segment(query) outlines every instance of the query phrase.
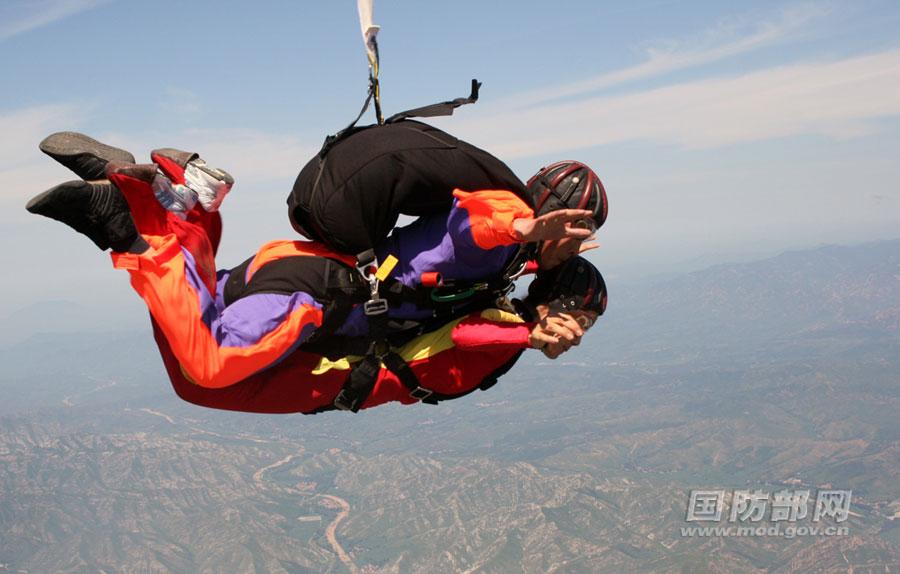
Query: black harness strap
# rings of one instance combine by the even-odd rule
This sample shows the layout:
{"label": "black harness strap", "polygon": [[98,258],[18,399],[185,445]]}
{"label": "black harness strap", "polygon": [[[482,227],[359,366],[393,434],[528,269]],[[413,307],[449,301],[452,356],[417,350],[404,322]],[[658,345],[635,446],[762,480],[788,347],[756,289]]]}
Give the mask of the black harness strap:
{"label": "black harness strap", "polygon": [[[386,339],[382,337],[381,342],[376,341],[371,344],[362,362],[352,370],[339,393],[332,404],[321,407],[306,414],[313,414],[337,409],[358,412],[372,391],[378,376],[382,362],[410,392],[409,396],[423,403],[436,405],[443,401],[459,398],[478,390],[487,390],[496,384],[499,378],[511,370],[525,350],[518,351],[515,355],[484,378],[479,384],[466,392],[450,395],[435,392],[422,386],[409,364],[386,343]],[[383,315],[370,317],[370,326],[375,323],[376,332],[383,334],[387,324],[387,318]],[[528,320],[533,313],[519,301],[513,301],[518,314]]]}
{"label": "black harness strap", "polygon": [[389,329],[387,313],[388,301],[380,297],[377,275],[377,261],[374,250],[370,249],[357,255],[357,270],[370,287],[370,297],[363,305],[369,328],[369,336],[371,343],[361,363],[354,367],[333,403],[337,409],[357,412],[371,392],[377,379],[381,363],[392,352],[387,339]]}
{"label": "black harness strap", "polygon": [[[356,413],[371,393],[379,373],[381,361],[373,351],[365,356],[363,360],[352,369],[340,391],[333,402],[333,407],[340,410],[349,410]],[[332,410],[328,408],[323,410]]]}
{"label": "black harness strap", "polygon": [[[320,158],[324,159],[331,147],[339,141],[354,131],[356,125],[365,113],[373,99],[378,88],[377,81],[370,75],[370,81],[367,96],[361,109],[356,118],[347,126],[334,134],[327,135],[324,141],[323,145],[318,154]],[[377,118],[381,118],[380,102],[376,99],[375,104]]]}
{"label": "black harness strap", "polygon": [[[353,367],[342,388],[333,402],[333,408],[340,410],[348,410],[357,413],[373,390],[379,374],[382,361],[386,368],[396,375],[398,379],[410,392],[409,396],[421,402],[428,404],[437,404],[438,400],[433,397],[433,392],[420,386],[418,379],[407,362],[395,352],[391,350],[381,355],[374,348],[373,342],[373,349],[363,359],[360,363]],[[316,411],[332,410],[329,405]]]}
{"label": "black harness strap", "polygon": [[483,84],[472,78],[470,96],[463,98],[458,98],[397,113],[382,122],[380,103],[375,96],[378,86],[377,80],[370,76],[370,82],[367,97],[358,115],[348,126],[334,134],[326,136],[324,143],[318,154],[320,159],[324,159],[330,149],[339,141],[357,131],[356,125],[365,113],[374,97],[376,112],[376,116],[379,121],[379,125],[394,123],[406,119],[416,117],[432,117],[452,115],[456,108],[477,102],[479,95],[479,89]]}
{"label": "black harness strap", "polygon": [[[478,385],[467,391],[452,395],[437,393],[420,386],[417,378],[407,363],[398,355],[392,352],[384,357],[386,367],[391,360],[391,355],[401,362],[402,366],[395,364],[394,368],[389,367],[398,377],[402,384],[411,390],[410,396],[424,403],[436,405],[443,401],[456,399],[470,394],[477,390],[486,391],[492,387],[498,382],[499,378],[511,370],[523,353],[524,349],[516,353],[513,357],[490,374]],[[357,412],[371,392],[378,375],[378,364],[374,367],[369,363],[360,374],[351,382],[356,371],[351,372],[344,386],[333,403],[325,405],[303,414],[316,414],[336,410],[349,410]],[[356,408],[343,408],[337,405],[339,401],[343,404],[349,404]],[[372,377],[370,381],[363,379],[364,375]],[[408,375],[402,373],[407,371]]]}
{"label": "black harness strap", "polygon": [[388,118],[385,122],[389,124],[406,119],[416,117],[427,117],[448,116],[453,114],[456,108],[477,102],[479,95],[479,90],[482,84],[475,79],[472,78],[470,96],[463,98],[459,98],[405,111],[395,114]]}
{"label": "black harness strap", "polygon": [[432,398],[433,392],[420,386],[418,379],[407,362],[402,359],[397,353],[391,351],[383,357],[383,361],[386,367],[397,376],[400,381],[410,392],[410,397],[428,404],[437,404],[437,400]]}

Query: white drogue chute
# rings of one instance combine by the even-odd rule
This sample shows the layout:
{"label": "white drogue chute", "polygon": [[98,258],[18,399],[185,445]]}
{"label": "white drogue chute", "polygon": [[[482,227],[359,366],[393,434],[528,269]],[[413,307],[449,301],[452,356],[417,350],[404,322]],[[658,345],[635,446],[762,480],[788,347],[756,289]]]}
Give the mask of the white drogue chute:
{"label": "white drogue chute", "polygon": [[373,23],[374,4],[374,0],[357,0],[361,30],[367,53],[370,65],[377,65],[378,61],[378,53],[376,37],[381,27]]}

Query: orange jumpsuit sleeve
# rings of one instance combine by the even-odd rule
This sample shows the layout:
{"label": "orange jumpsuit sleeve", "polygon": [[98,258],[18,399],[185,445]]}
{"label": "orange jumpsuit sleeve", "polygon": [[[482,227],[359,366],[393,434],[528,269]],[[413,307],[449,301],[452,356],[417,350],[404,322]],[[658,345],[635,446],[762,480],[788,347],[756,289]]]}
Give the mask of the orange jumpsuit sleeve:
{"label": "orange jumpsuit sleeve", "polygon": [[457,208],[465,210],[468,214],[471,234],[476,245],[481,249],[488,250],[498,246],[511,245],[522,242],[515,235],[513,228],[513,220],[520,218],[534,218],[534,212],[523,200],[510,191],[500,190],[486,190],[471,192],[466,192],[458,189],[453,192]]}

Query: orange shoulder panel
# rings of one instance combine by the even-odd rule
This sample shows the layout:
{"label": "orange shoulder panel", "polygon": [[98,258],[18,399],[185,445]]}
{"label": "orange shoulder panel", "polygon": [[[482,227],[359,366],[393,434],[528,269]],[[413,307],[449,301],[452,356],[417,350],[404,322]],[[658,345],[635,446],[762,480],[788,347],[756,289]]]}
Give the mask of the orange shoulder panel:
{"label": "orange shoulder panel", "polygon": [[480,248],[486,250],[505,245],[512,245],[520,242],[513,232],[513,220],[520,218],[532,218],[534,214],[533,210],[520,198],[510,191],[502,190],[484,190],[472,192],[467,192],[457,189],[452,193],[457,200],[457,207],[468,211],[471,232],[475,244]]}

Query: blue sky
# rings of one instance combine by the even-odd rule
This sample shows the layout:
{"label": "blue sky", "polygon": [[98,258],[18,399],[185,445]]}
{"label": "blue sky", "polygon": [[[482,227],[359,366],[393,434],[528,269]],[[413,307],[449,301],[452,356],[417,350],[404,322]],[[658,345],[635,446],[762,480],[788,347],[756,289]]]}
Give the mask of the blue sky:
{"label": "blue sky", "polygon": [[[610,220],[599,236],[603,247],[591,255],[611,280],[687,268],[702,261],[728,260],[830,242],[852,242],[900,236],[900,4],[891,1],[829,2],[633,2],[628,4],[600,2],[382,2],[375,5],[382,59],[383,102],[387,113],[466,94],[472,76],[484,81],[481,101],[436,124],[503,157],[523,179],[548,161],[569,157],[590,163],[605,182],[611,200]],[[131,150],[142,160],[154,146],[190,148],[234,174],[238,183],[223,208],[226,228],[219,266],[234,266],[265,240],[292,236],[283,202],[296,174],[326,134],[343,126],[356,114],[366,91],[366,64],[354,2],[152,2],[77,0],[5,0],[0,6],[0,72],[5,79],[0,98],[0,240],[6,246],[0,264],[7,272],[0,301],[0,318],[37,302],[69,299],[93,311],[102,325],[137,324],[145,318],[123,275],[110,269],[108,257],[65,227],[27,214],[22,207],[29,197],[72,176],[36,150],[41,137],[56,130],[80,130]]]}

